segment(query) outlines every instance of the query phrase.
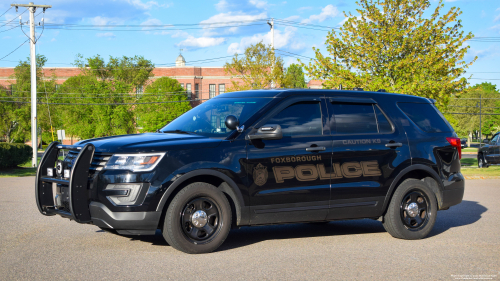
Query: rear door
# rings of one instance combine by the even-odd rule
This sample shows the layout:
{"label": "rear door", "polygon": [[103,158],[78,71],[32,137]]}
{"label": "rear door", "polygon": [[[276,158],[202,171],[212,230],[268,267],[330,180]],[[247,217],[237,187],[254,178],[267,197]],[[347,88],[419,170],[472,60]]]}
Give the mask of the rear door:
{"label": "rear door", "polygon": [[277,124],[281,126],[283,133],[283,138],[278,140],[256,140],[248,141],[247,148],[247,161],[246,165],[247,175],[250,182],[249,193],[251,204],[251,224],[260,224],[324,220],[328,212],[330,192],[330,174],[331,167],[332,143],[329,129],[327,125],[327,110],[321,95],[315,96],[311,95],[307,97],[291,97],[281,103],[271,112],[256,124],[253,128],[259,128],[267,124]]}
{"label": "rear door", "polygon": [[408,143],[404,132],[397,128],[380,106],[374,100],[367,98],[331,98],[328,103],[331,122],[331,128],[333,140],[333,153],[332,157],[333,167],[331,186],[330,208],[328,216],[330,220],[347,218],[374,217],[381,215],[383,203],[396,169],[405,160],[409,161],[408,150]]}

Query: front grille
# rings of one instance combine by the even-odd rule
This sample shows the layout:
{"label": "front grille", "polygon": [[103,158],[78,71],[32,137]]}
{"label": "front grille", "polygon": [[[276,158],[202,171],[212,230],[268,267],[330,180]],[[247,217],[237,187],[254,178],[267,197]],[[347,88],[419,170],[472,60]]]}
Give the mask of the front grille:
{"label": "front grille", "polygon": [[[100,152],[94,152],[94,157],[93,157],[91,165],[89,169],[89,177],[91,178],[96,174],[94,173],[98,172],[103,169],[107,162],[113,154],[102,153]],[[67,155],[64,161],[65,170],[66,169],[72,169],[75,161],[77,157],[80,152],[80,150],[70,150]]]}
{"label": "front grille", "polygon": [[94,155],[89,172],[89,177],[93,177],[93,175],[97,172],[101,171],[104,167],[112,155],[112,154],[101,153],[99,152],[95,152]]}

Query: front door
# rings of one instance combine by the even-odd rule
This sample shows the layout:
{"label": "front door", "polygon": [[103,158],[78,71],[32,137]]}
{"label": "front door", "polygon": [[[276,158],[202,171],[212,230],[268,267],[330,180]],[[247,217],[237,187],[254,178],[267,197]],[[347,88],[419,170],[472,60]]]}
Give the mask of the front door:
{"label": "front door", "polygon": [[500,134],[496,134],[492,139],[489,144],[488,147],[487,159],[488,163],[499,163],[500,161],[500,150],[499,152],[500,146]]}
{"label": "front door", "polygon": [[283,138],[278,140],[256,140],[248,141],[247,148],[247,169],[248,177],[251,183],[249,190],[251,205],[251,224],[259,224],[324,220],[327,214],[330,194],[331,146],[331,138],[329,129],[326,122],[326,107],[323,99],[320,95],[303,98],[288,98],[256,124],[255,128],[259,128],[267,124],[277,124],[281,126],[283,133]]}
{"label": "front door", "polygon": [[329,111],[331,115],[332,122],[333,154],[332,159],[334,172],[332,174],[329,220],[379,216],[390,184],[394,169],[406,158],[402,156],[401,150],[409,151],[408,144],[404,133],[397,128],[382,111],[380,106],[370,99],[360,98],[353,98],[337,99],[331,98],[329,105]]}

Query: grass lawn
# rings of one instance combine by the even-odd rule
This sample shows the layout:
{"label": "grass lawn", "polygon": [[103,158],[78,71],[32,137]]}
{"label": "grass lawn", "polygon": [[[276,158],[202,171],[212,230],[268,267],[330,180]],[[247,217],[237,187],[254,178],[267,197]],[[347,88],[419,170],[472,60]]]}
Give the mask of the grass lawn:
{"label": "grass lawn", "polygon": [[476,148],[466,148],[462,149],[462,152],[477,152],[478,149]]}
{"label": "grass lawn", "polygon": [[486,177],[490,178],[495,177],[500,178],[500,165],[494,165],[487,168],[481,168],[483,169],[478,168],[477,159],[473,158],[464,158],[466,159],[461,159],[462,167],[461,171],[464,176],[468,178],[477,178]]}

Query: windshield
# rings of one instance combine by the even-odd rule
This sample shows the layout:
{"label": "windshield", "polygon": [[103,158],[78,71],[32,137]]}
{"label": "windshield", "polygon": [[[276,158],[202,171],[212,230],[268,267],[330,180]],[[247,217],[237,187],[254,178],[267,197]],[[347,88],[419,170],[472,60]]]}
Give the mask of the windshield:
{"label": "windshield", "polygon": [[232,114],[238,118],[240,125],[247,121],[251,116],[271,100],[270,98],[218,98],[209,100],[188,111],[164,127],[159,131],[163,132],[182,131],[194,133],[209,137],[226,137],[232,132],[225,125],[225,117]]}

